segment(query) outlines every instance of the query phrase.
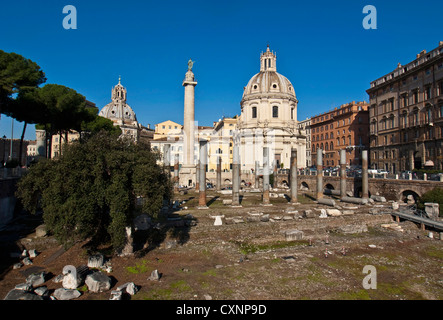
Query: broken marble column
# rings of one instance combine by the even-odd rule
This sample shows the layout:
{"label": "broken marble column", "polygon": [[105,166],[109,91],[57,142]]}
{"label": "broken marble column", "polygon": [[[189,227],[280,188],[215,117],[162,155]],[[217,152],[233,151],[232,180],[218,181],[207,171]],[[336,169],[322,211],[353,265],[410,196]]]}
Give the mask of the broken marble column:
{"label": "broken marble column", "polygon": [[269,148],[267,147],[263,147],[263,203],[264,205],[268,205],[270,204],[269,185]]}
{"label": "broken marble column", "polygon": [[317,197],[316,195],[317,200],[323,198],[323,151],[322,149],[317,149],[317,165],[316,163],[317,169]]}
{"label": "broken marble column", "polygon": [[164,147],[163,157],[163,161],[166,171],[168,175],[169,178],[170,176],[170,144],[165,144]]}
{"label": "broken marble column", "polygon": [[179,154],[177,154],[175,155],[174,168],[174,187],[175,191],[178,191],[179,187]]}
{"label": "broken marble column", "polygon": [[200,143],[200,152],[199,185],[199,204],[198,209],[208,208],[206,204],[206,176],[207,154],[207,141],[205,140],[201,140]]}
{"label": "broken marble column", "polygon": [[199,192],[200,180],[200,169],[199,171],[200,166],[200,162],[198,159],[196,167],[196,183],[195,188],[196,192]]}
{"label": "broken marble column", "polygon": [[126,243],[123,249],[122,248],[121,256],[125,256],[133,254],[133,242],[132,229],[129,225],[125,228],[126,232]]}
{"label": "broken marble column", "polygon": [[221,156],[218,156],[217,159],[216,177],[216,190],[219,191],[221,190],[222,178],[222,173],[221,175],[222,169],[222,160]]}
{"label": "broken marble column", "polygon": [[255,161],[255,188],[258,189],[259,187],[259,161]]}
{"label": "broken marble column", "polygon": [[232,174],[233,174],[232,179],[232,195],[233,197],[232,202],[232,206],[240,206],[240,193],[239,195],[240,187],[240,182],[239,178],[240,168],[240,159],[239,146],[238,141],[234,141],[233,151],[233,155]]}
{"label": "broken marble column", "polygon": [[297,204],[298,202],[298,196],[297,191],[298,187],[297,176],[297,149],[295,148],[291,148],[291,154],[290,175],[291,204]]}
{"label": "broken marble column", "polygon": [[368,199],[369,197],[368,186],[369,188],[368,181],[368,151],[366,150],[362,150],[362,198],[364,199]]}
{"label": "broken marble column", "polygon": [[277,178],[278,174],[278,170],[276,160],[274,160],[273,169],[273,188],[277,188],[278,184]]}
{"label": "broken marble column", "polygon": [[343,149],[341,150],[340,151],[340,196],[341,198],[346,197],[346,151],[347,150]]}

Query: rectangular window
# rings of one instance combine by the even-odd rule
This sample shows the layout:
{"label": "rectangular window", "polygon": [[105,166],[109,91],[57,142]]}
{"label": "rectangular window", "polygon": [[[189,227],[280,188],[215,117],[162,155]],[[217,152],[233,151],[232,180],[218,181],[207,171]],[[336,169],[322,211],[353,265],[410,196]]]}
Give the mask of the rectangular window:
{"label": "rectangular window", "polygon": [[278,106],[273,106],[272,110],[272,114],[273,118],[278,118]]}
{"label": "rectangular window", "polygon": [[413,92],[413,104],[415,104],[419,102],[418,99],[418,92],[417,90]]}
{"label": "rectangular window", "polygon": [[252,107],[252,118],[257,118],[257,107]]}
{"label": "rectangular window", "polygon": [[424,99],[427,100],[431,98],[431,87],[429,86],[425,88],[424,95]]}

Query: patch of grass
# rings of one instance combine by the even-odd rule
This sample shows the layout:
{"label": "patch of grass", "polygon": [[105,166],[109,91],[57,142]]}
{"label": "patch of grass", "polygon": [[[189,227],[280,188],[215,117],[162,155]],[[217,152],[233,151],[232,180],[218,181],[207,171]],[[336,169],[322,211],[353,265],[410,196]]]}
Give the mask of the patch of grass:
{"label": "patch of grass", "polygon": [[144,259],[141,264],[136,264],[136,266],[132,266],[126,267],[126,269],[129,273],[133,274],[137,274],[144,273],[148,271],[148,267],[146,266],[146,262]]}
{"label": "patch of grass", "polygon": [[191,290],[191,286],[188,284],[187,284],[185,280],[179,280],[170,284],[171,289],[175,289],[182,292]]}
{"label": "patch of grass", "polygon": [[431,257],[437,258],[439,259],[443,259],[443,249],[442,247],[438,247],[432,246],[425,250],[425,254]]}
{"label": "patch of grass", "polygon": [[203,273],[203,275],[208,276],[216,276],[216,270],[214,269],[211,269],[207,270],[207,271]]}
{"label": "patch of grass", "polygon": [[87,285],[83,285],[82,287],[78,288],[79,291],[84,293],[88,291],[88,289]]}

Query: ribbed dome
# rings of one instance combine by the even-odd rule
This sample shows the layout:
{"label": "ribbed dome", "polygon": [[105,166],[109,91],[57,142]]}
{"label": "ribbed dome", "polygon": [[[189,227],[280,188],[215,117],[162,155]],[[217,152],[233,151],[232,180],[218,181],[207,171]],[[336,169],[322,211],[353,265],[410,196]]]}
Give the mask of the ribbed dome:
{"label": "ribbed dome", "polygon": [[243,97],[244,98],[249,95],[261,94],[266,93],[283,93],[291,95],[295,98],[295,92],[293,87],[290,81],[284,76],[280,74],[275,71],[262,71],[251,78],[248,83],[244,90]]}
{"label": "ribbed dome", "polygon": [[116,119],[114,120],[121,119],[135,121],[137,121],[135,113],[129,105],[125,104],[123,104],[123,116],[121,113],[121,108],[117,103],[113,102],[112,102],[103,107],[104,108],[100,111],[99,115],[103,117],[107,118],[111,120]]}

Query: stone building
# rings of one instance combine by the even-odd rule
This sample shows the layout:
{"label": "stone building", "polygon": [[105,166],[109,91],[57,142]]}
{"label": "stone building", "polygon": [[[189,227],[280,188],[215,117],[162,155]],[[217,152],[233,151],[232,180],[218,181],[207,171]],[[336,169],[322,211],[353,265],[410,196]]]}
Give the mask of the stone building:
{"label": "stone building", "polygon": [[[6,164],[7,161],[13,159],[18,161],[20,150],[20,139],[12,139],[12,155],[11,152],[11,139],[4,136],[0,140],[0,160],[1,162],[0,167]],[[23,166],[27,164],[26,158],[27,156],[27,151],[30,141],[24,139],[22,147],[22,161],[20,165]]]}
{"label": "stone building", "polygon": [[262,53],[260,57],[260,71],[251,78],[244,90],[241,102],[241,113],[238,123],[238,137],[234,137],[234,141],[239,138],[240,144],[240,154],[241,170],[249,172],[254,169],[256,160],[261,166],[263,162],[263,147],[268,146],[270,151],[269,158],[271,167],[284,168],[290,168],[291,147],[297,148],[298,154],[297,159],[298,167],[306,167],[306,137],[304,131],[300,131],[297,125],[297,106],[298,102],[293,85],[287,78],[277,72],[276,61],[276,54],[270,50],[268,45],[266,52]]}
{"label": "stone building", "polygon": [[370,99],[369,113],[370,119],[370,163],[372,168],[383,169],[395,173],[416,168],[443,169],[443,41],[440,41],[438,47],[427,53],[425,49],[416,55],[416,59],[404,65],[399,64],[393,71],[371,82],[370,87],[367,91]]}
{"label": "stone building", "polygon": [[346,149],[346,162],[348,166],[361,166],[361,151],[369,148],[369,139],[368,135],[369,127],[369,122],[368,103],[364,102],[356,102],[352,102],[311,118],[311,149],[312,163],[316,166],[317,152],[318,148],[323,150],[323,165],[326,167],[335,167],[339,166],[340,155],[339,150]]}
{"label": "stone building", "polygon": [[183,134],[182,129],[183,131],[183,126],[170,120],[166,120],[166,121],[156,124],[155,125],[154,140],[155,140],[167,137],[177,137]]}
{"label": "stone building", "polygon": [[229,171],[232,169],[233,153],[233,135],[237,127],[237,118],[231,118],[225,117],[214,123],[210,141],[209,146],[209,156],[208,171],[215,171],[217,167],[217,163],[219,156],[221,159],[221,171]]}

